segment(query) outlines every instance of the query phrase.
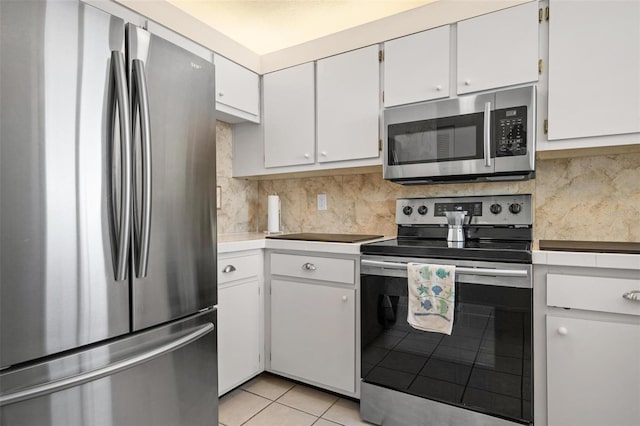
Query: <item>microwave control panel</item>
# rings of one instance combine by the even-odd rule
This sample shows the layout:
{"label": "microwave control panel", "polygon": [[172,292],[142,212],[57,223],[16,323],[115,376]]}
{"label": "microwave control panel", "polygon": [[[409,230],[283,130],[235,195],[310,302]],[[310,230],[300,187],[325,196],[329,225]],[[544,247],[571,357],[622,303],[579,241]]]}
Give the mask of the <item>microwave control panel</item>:
{"label": "microwave control panel", "polygon": [[527,151],[527,106],[515,107],[495,110],[494,116],[495,124],[496,157],[502,157],[526,155]]}

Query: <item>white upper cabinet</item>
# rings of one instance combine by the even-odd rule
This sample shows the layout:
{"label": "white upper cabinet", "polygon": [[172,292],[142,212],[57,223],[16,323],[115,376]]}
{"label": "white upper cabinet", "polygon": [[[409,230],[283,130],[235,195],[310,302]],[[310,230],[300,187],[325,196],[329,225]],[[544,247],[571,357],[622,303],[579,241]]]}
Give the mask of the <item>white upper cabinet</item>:
{"label": "white upper cabinet", "polygon": [[459,22],[457,26],[457,93],[461,94],[536,81],[538,80],[538,5],[536,1]]}
{"label": "white upper cabinet", "polygon": [[319,163],[337,161],[379,157],[379,118],[380,110],[379,47],[374,45],[317,61],[317,158]]}
{"label": "white upper cabinet", "polygon": [[[609,135],[616,135],[640,132],[640,1],[572,1],[550,0],[549,40],[548,139],[554,140]],[[611,144],[618,144],[613,139]]]}
{"label": "white upper cabinet", "polygon": [[437,28],[389,41],[384,44],[384,106],[387,107],[441,98],[449,96],[450,60],[450,25]]}
{"label": "white upper cabinet", "polygon": [[264,154],[265,168],[273,167],[310,164],[315,163],[315,102],[314,63],[306,63],[294,67],[263,75],[263,94]]}
{"label": "white upper cabinet", "polygon": [[260,122],[260,110],[259,75],[217,54],[214,55],[216,94],[216,109],[219,114],[218,118],[225,122],[236,123],[243,121]]}

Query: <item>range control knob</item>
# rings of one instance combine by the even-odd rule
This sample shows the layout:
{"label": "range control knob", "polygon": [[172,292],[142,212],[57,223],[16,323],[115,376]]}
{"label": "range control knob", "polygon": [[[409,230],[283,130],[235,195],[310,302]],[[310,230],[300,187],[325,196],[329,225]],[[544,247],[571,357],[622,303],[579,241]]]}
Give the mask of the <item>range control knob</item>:
{"label": "range control knob", "polygon": [[428,212],[428,208],[426,206],[422,205],[419,207],[418,208],[418,212],[420,215],[424,215]]}
{"label": "range control knob", "polygon": [[509,211],[513,214],[517,214],[520,212],[522,207],[521,204],[515,203],[514,203],[509,206]]}
{"label": "range control knob", "polygon": [[403,213],[408,216],[413,212],[413,208],[410,206],[405,206],[403,209]]}
{"label": "range control knob", "polygon": [[496,203],[497,204],[492,204],[490,207],[490,212],[497,215],[498,214],[502,211],[502,207],[501,205]]}

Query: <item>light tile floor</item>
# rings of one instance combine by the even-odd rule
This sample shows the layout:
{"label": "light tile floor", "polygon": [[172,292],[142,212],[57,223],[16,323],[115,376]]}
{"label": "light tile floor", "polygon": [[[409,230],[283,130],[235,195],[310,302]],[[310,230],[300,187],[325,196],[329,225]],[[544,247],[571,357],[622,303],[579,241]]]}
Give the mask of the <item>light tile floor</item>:
{"label": "light tile floor", "polygon": [[367,425],[371,424],[361,420],[359,413],[359,403],[300,384],[285,379],[268,373],[264,373],[222,397],[219,406],[219,421],[221,426],[237,426],[241,425],[254,426],[331,426],[342,425],[346,426]]}

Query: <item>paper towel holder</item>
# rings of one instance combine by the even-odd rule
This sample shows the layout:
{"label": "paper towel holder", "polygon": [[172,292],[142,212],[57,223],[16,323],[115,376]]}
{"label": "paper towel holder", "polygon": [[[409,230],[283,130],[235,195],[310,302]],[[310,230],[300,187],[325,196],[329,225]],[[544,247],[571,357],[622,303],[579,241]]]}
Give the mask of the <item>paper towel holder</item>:
{"label": "paper towel holder", "polygon": [[[281,201],[277,193],[273,192],[268,194],[267,222],[267,230],[263,232],[268,235],[275,235],[282,234],[281,225]],[[276,206],[271,206],[272,197],[275,197],[275,201],[277,201],[277,214],[271,209]],[[275,226],[273,226],[272,220],[276,220]],[[272,229],[276,228],[277,230]]]}

